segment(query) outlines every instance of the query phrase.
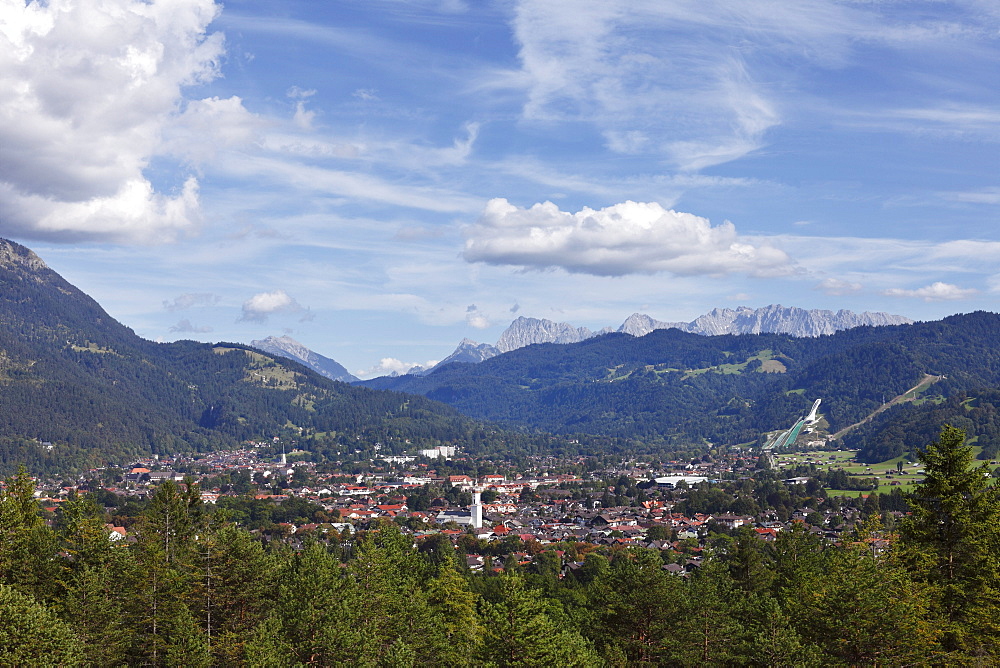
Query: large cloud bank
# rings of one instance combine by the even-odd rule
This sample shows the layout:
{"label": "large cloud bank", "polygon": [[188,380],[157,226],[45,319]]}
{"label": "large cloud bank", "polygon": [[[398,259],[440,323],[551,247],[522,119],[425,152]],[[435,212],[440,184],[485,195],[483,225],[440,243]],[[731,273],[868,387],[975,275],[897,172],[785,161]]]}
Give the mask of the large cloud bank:
{"label": "large cloud bank", "polygon": [[222,36],[206,30],[221,9],[211,0],[50,0],[46,3],[0,0],[0,221],[5,229],[19,235],[65,240],[87,238],[151,243],[171,239],[193,227],[198,221],[198,183],[194,177],[183,177],[160,193],[144,172],[160,150],[165,128],[183,111],[182,88],[214,79],[223,49]]}
{"label": "large cloud bank", "polygon": [[783,251],[764,244],[754,244],[738,235],[733,224],[728,221],[713,227],[709,220],[692,214],[668,210],[656,203],[623,202],[597,211],[587,207],[576,213],[563,212],[552,202],[539,203],[527,209],[514,206],[503,198],[490,200],[478,221],[467,228],[464,258],[471,262],[518,266],[528,269],[562,268],[570,272],[606,276],[667,272],[676,275],[721,275],[739,273],[757,276],[786,274],[791,270],[792,262]]}

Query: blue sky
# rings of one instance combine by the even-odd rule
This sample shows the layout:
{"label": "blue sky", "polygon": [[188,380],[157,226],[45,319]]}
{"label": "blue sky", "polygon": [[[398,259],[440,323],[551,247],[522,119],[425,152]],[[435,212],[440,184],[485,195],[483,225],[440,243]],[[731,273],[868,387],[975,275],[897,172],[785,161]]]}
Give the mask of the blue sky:
{"label": "blue sky", "polygon": [[24,243],[141,336],[158,340],[244,341],[285,333],[365,376],[442,359],[465,337],[490,343],[519,314],[597,328],[618,325],[634,311],[667,321],[689,320],[715,307],[744,305],[886,311],[924,320],[977,309],[996,310],[1000,279],[1000,5],[991,0],[909,2],[846,0],[711,1],[459,0],[228,1],[191,0],[0,0],[0,235]]}

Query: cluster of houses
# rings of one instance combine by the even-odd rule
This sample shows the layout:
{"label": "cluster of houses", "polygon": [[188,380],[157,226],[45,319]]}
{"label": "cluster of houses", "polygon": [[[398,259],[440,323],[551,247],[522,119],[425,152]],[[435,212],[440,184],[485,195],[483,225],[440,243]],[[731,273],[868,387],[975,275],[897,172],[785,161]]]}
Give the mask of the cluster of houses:
{"label": "cluster of houses", "polygon": [[[294,497],[308,500],[326,513],[330,521],[283,525],[281,537],[292,540],[306,535],[336,531],[340,535],[381,519],[396,520],[419,541],[434,533],[448,535],[457,545],[464,535],[484,546],[501,540],[513,555],[523,554],[526,563],[547,545],[570,543],[599,546],[636,546],[675,552],[679,556],[673,570],[696,568],[707,537],[713,530],[730,532],[749,526],[763,541],[772,541],[794,522],[800,522],[813,532],[836,541],[839,527],[832,526],[832,511],[826,511],[820,523],[813,508],[801,508],[785,523],[762,517],[723,514],[687,516],[674,512],[674,503],[663,498],[638,501],[629,506],[601,507],[592,493],[574,495],[570,489],[594,489],[594,483],[618,474],[647,484],[650,489],[681,490],[711,479],[727,468],[752,466],[752,457],[738,453],[724,463],[698,462],[672,462],[673,470],[655,470],[642,466],[624,466],[591,474],[553,473],[554,467],[514,476],[497,473],[478,475],[439,475],[426,464],[394,466],[392,470],[376,470],[352,476],[316,473],[314,465],[304,462],[266,461],[249,449],[200,456],[197,460],[178,457],[166,462],[152,457],[125,469],[118,486],[104,486],[119,495],[150,495],[163,480],[183,481],[196,468],[203,502],[213,504],[226,495],[241,496],[239,490],[213,485],[219,474],[241,471],[254,482],[254,498],[277,504]],[[419,509],[410,508],[407,500],[429,485],[437,489],[456,489],[473,495],[472,505],[457,505],[439,497]],[[73,488],[39,486],[38,493],[45,508],[55,510]],[[493,567],[487,555],[469,554],[469,568]],[[128,540],[126,527],[108,525],[110,540]],[[853,520],[848,511],[839,512],[840,522]],[[266,483],[280,479],[281,488]],[[572,569],[575,562],[566,561],[566,567]]]}

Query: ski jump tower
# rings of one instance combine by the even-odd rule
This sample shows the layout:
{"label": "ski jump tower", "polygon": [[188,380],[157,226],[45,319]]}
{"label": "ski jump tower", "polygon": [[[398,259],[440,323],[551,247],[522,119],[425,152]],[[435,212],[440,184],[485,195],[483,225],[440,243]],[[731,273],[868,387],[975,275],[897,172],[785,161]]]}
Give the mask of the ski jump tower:
{"label": "ski jump tower", "polygon": [[811,423],[816,421],[817,417],[817,411],[819,406],[821,402],[821,399],[817,399],[814,403],[809,413],[805,419],[805,423]]}

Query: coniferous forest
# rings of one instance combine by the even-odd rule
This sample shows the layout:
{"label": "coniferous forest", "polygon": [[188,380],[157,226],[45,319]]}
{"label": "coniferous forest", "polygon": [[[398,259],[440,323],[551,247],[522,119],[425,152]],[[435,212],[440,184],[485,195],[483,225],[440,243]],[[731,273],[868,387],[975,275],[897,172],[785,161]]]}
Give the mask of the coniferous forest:
{"label": "coniferous forest", "polygon": [[[985,468],[976,466],[962,430],[948,426],[919,453],[927,477],[908,498],[910,513],[896,531],[889,533],[875,514],[838,542],[826,542],[800,527],[782,532],[769,544],[747,529],[708,553],[699,570],[678,574],[667,569],[658,550],[624,546],[585,551],[571,543],[522,565],[514,554],[474,574],[464,567],[463,540],[415,539],[388,520],[356,533],[315,537],[294,546],[282,541],[267,542],[202,504],[197,484],[164,482],[138,518],[133,541],[109,541],[103,508],[88,494],[64,502],[51,526],[42,520],[26,470],[8,479],[0,504],[0,665],[371,666],[573,666],[712,665],[725,666],[994,665],[999,658],[1000,500]],[[583,565],[565,570],[564,564],[575,559]]]}

